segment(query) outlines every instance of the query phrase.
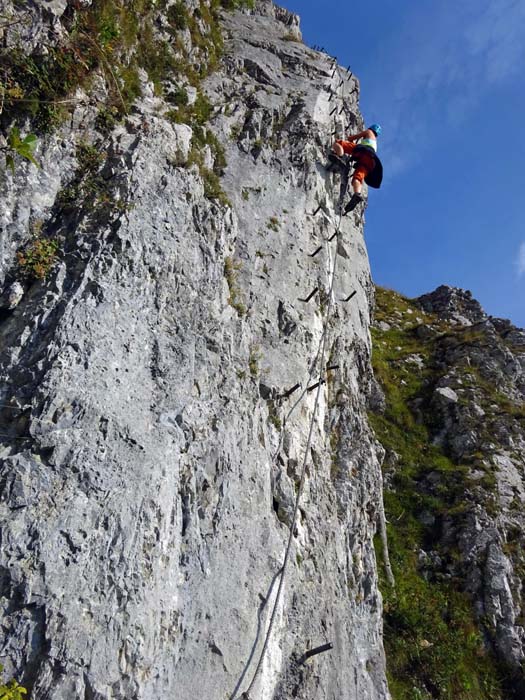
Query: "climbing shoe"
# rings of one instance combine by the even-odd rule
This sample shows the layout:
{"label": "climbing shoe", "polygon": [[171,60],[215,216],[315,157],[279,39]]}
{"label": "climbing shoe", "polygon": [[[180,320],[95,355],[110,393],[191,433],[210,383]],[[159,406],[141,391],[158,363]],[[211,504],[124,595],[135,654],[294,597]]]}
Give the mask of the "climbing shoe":
{"label": "climbing shoe", "polygon": [[354,193],[350,200],[344,209],[343,216],[353,211],[358,204],[363,201],[363,196],[359,193]]}
{"label": "climbing shoe", "polygon": [[331,152],[328,157],[329,162],[327,168],[332,171],[338,171],[336,170],[345,171],[348,165],[344,157],[338,157],[335,153]]}

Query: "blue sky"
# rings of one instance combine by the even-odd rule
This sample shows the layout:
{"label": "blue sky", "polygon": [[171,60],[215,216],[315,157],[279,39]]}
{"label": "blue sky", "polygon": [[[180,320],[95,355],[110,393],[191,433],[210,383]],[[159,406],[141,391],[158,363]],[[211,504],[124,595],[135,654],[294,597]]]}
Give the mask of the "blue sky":
{"label": "blue sky", "polygon": [[299,14],[305,43],[323,46],[346,67],[348,63],[361,82],[361,110],[367,123],[377,121],[384,126],[379,148],[385,170],[383,189],[370,192],[365,234],[375,282],[414,297],[445,283],[471,290],[489,314],[510,319],[517,325],[525,328],[525,0],[375,0],[360,3],[347,0],[282,0],[278,3]]}

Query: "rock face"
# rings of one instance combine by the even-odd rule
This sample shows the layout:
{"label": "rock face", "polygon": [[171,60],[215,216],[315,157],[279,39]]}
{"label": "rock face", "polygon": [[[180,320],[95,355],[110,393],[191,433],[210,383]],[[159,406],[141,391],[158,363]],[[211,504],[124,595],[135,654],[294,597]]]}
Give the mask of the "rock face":
{"label": "rock face", "polygon": [[[484,686],[485,697],[521,698],[525,696],[524,668],[525,654],[524,610],[525,536],[525,332],[504,320],[488,317],[469,292],[442,286],[432,293],[411,301],[381,289],[374,341],[377,354],[377,369],[387,393],[386,408],[376,421],[387,454],[396,456],[385,462],[388,488],[387,516],[391,522],[397,519],[401,502],[409,512],[420,529],[412,542],[413,551],[418,549],[419,573],[430,591],[451,593],[466,592],[472,610],[482,643],[477,663],[478,683],[482,674],[497,679],[498,669],[488,665],[487,654],[492,654],[503,673],[493,687]],[[403,423],[408,440],[395,439],[395,428]],[[437,630],[427,627],[426,635],[436,645]],[[422,689],[432,687],[432,679],[419,677]],[[396,621],[387,617],[388,634],[395,632]],[[453,603],[446,616],[454,620]],[[460,668],[459,653],[454,665]]]}
{"label": "rock face", "polygon": [[487,316],[478,301],[473,298],[470,291],[442,285],[431,293],[420,296],[417,300],[418,305],[426,312],[436,314],[450,322],[465,325],[469,325],[485,320]]}
{"label": "rock face", "polygon": [[[472,594],[478,618],[483,620],[501,659],[517,676],[516,687],[525,692],[523,672],[525,658],[524,601],[523,596],[525,504],[525,345],[514,342],[524,336],[523,331],[502,320],[488,318],[469,292],[453,289],[448,296],[450,302],[433,306],[439,318],[458,320],[458,307],[470,322],[440,339],[436,359],[440,366],[440,375],[431,398],[436,420],[434,441],[442,445],[456,462],[471,461],[471,475],[480,485],[465,496],[470,505],[459,530],[453,526],[447,537],[457,538],[461,553],[461,570],[467,590]],[[428,301],[440,295],[440,290],[417,300],[418,304],[428,308]]]}
{"label": "rock face", "polygon": [[[222,66],[203,83],[214,110],[205,128],[226,148],[221,197],[211,196],[205,173],[214,166],[214,149],[199,147],[204,169],[187,162],[198,139],[196,127],[168,119],[169,106],[142,74],[142,94],[125,120],[102,133],[97,105],[87,99],[73,109],[67,122],[40,140],[36,155],[40,168],[18,161],[15,175],[2,173],[2,250],[0,515],[3,523],[0,559],[1,663],[40,700],[238,697],[249,684],[262,644],[268,615],[284,553],[310,422],[314,425],[305,484],[276,622],[253,697],[387,700],[381,615],[373,541],[381,500],[381,472],[365,413],[371,377],[368,308],[373,293],[359,212],[344,220],[338,242],[324,242],[336,229],[339,182],[321,166],[333,129],[360,123],[355,79],[300,42],[297,17],[261,1],[256,11],[224,15],[225,53]],[[61,242],[57,262],[43,281],[21,276],[15,256],[39,231]],[[59,37],[68,29],[60,23],[66,3],[34,3],[33,23]],[[288,388],[315,384],[326,377],[314,417],[315,391],[307,393],[289,416],[300,390],[283,399]],[[339,367],[327,373],[316,362],[329,307],[326,362]],[[332,641],[334,650],[297,665],[305,650]],[[335,285],[330,292],[330,273],[336,260]],[[308,303],[300,302],[316,287],[320,290]]]}

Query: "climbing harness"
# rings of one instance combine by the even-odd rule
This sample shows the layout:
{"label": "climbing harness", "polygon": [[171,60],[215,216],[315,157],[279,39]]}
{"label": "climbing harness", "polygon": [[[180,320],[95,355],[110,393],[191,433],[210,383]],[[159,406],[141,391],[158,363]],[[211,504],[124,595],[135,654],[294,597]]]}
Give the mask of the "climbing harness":
{"label": "climbing harness", "polygon": [[[316,355],[311,365],[306,383],[301,393],[285,417],[277,449],[272,460],[272,466],[279,460],[285,427],[292,414],[307,393],[316,391],[309,427],[307,441],[301,466],[300,477],[282,567],[276,574],[279,578],[279,583],[273,604],[263,644],[256,667],[250,682],[246,689],[241,695],[241,700],[250,700],[250,695],[259,674],[266,654],[283,588],[292,545],[300,502],[304,487],[307,467],[321,390],[326,381],[326,372],[338,369],[337,365],[329,365],[325,361],[329,326],[331,320],[337,265],[340,230],[343,216],[342,205],[348,189],[350,169],[347,169],[342,177],[336,211],[339,217],[334,234],[324,241],[330,257],[330,244],[335,238],[336,246],[329,278],[330,279],[327,304],[325,317]],[[298,662],[303,663],[311,656],[332,649],[332,644],[327,644],[304,654]],[[253,649],[248,664],[230,700],[235,700],[236,695],[253,657]],[[306,304],[320,290],[317,286],[307,297],[298,300]],[[296,391],[301,385],[297,384],[280,397],[286,398]],[[318,367],[319,379],[314,385],[309,386],[315,372]],[[339,70],[335,57],[332,79]],[[355,290],[349,296],[341,301],[348,302],[357,294]],[[321,245],[309,257],[313,257],[323,249]],[[272,585],[263,607],[265,607],[270,597],[275,577]],[[313,215],[318,213],[323,206],[319,205]],[[345,83],[344,78],[337,89]],[[336,109],[329,114],[335,116]],[[335,94],[331,89],[331,97]]]}

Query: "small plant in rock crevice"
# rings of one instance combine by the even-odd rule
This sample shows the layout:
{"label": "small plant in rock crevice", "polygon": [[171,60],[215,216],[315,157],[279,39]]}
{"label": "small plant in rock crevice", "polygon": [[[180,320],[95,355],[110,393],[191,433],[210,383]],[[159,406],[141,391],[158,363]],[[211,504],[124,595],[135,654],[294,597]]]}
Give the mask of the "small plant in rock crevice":
{"label": "small plant in rock crevice", "polygon": [[57,239],[40,236],[35,238],[17,252],[17,263],[22,275],[28,279],[33,280],[41,280],[45,279],[53,267],[56,261],[59,248]]}
{"label": "small plant in rock crevice", "polygon": [[[205,95],[199,94],[192,105],[181,105],[177,110],[169,110],[166,116],[175,123],[182,123],[190,125],[193,131],[192,140],[192,148],[186,163],[186,167],[197,166],[203,181],[204,193],[207,198],[217,201],[225,206],[231,206],[230,201],[221,186],[220,179],[226,165],[225,151],[222,145],[210,129],[204,126],[209,119],[212,108],[210,103]],[[209,148],[213,159],[213,165],[211,169],[204,165],[205,161],[203,152],[205,148]]]}
{"label": "small plant in rock crevice", "polygon": [[271,399],[267,401],[268,411],[268,419],[270,423],[274,426],[276,430],[280,432],[282,429],[282,422],[279,416],[275,402],[275,401]]}
{"label": "small plant in rock crevice", "polygon": [[267,228],[275,232],[279,231],[280,225],[280,223],[277,217],[270,217],[270,218],[267,223]]}
{"label": "small plant in rock crevice", "polygon": [[167,9],[167,16],[171,27],[178,31],[183,31],[187,29],[190,22],[190,12],[185,3],[179,0]]}
{"label": "small plant in rock crevice", "polygon": [[217,5],[220,4],[223,8],[227,10],[244,9],[254,9],[255,5],[255,0],[213,0],[213,4]]}
{"label": "small plant in rock crevice", "polygon": [[258,376],[260,371],[259,364],[261,357],[260,349],[258,345],[254,345],[250,348],[250,352],[248,364],[251,376],[254,378]]}
{"label": "small plant in rock crevice", "polygon": [[[27,690],[16,681],[13,679],[5,683],[2,680],[0,676],[0,700],[26,700]],[[0,663],[0,674],[3,672],[3,667]]]}
{"label": "small plant in rock crevice", "polygon": [[15,157],[18,156],[30,162],[39,168],[39,165],[34,156],[34,152],[37,144],[37,138],[35,134],[30,133],[22,138],[18,127],[13,126],[7,136],[6,145],[2,149],[5,154],[6,165],[14,175],[15,169]]}
{"label": "small plant in rock crevice", "polygon": [[228,302],[236,311],[239,316],[242,317],[246,315],[246,307],[243,301],[240,289],[237,282],[238,278],[238,274],[241,268],[241,264],[239,262],[235,262],[231,257],[226,257],[224,265],[224,273],[229,289],[229,295]]}
{"label": "small plant in rock crevice", "polygon": [[111,202],[112,198],[109,188],[109,183],[101,174],[102,167],[106,160],[106,153],[97,146],[86,142],[82,142],[77,146],[76,155],[78,165],[73,179],[57,194],[57,204],[61,207],[67,209],[85,207],[88,202],[94,205],[107,204]]}

